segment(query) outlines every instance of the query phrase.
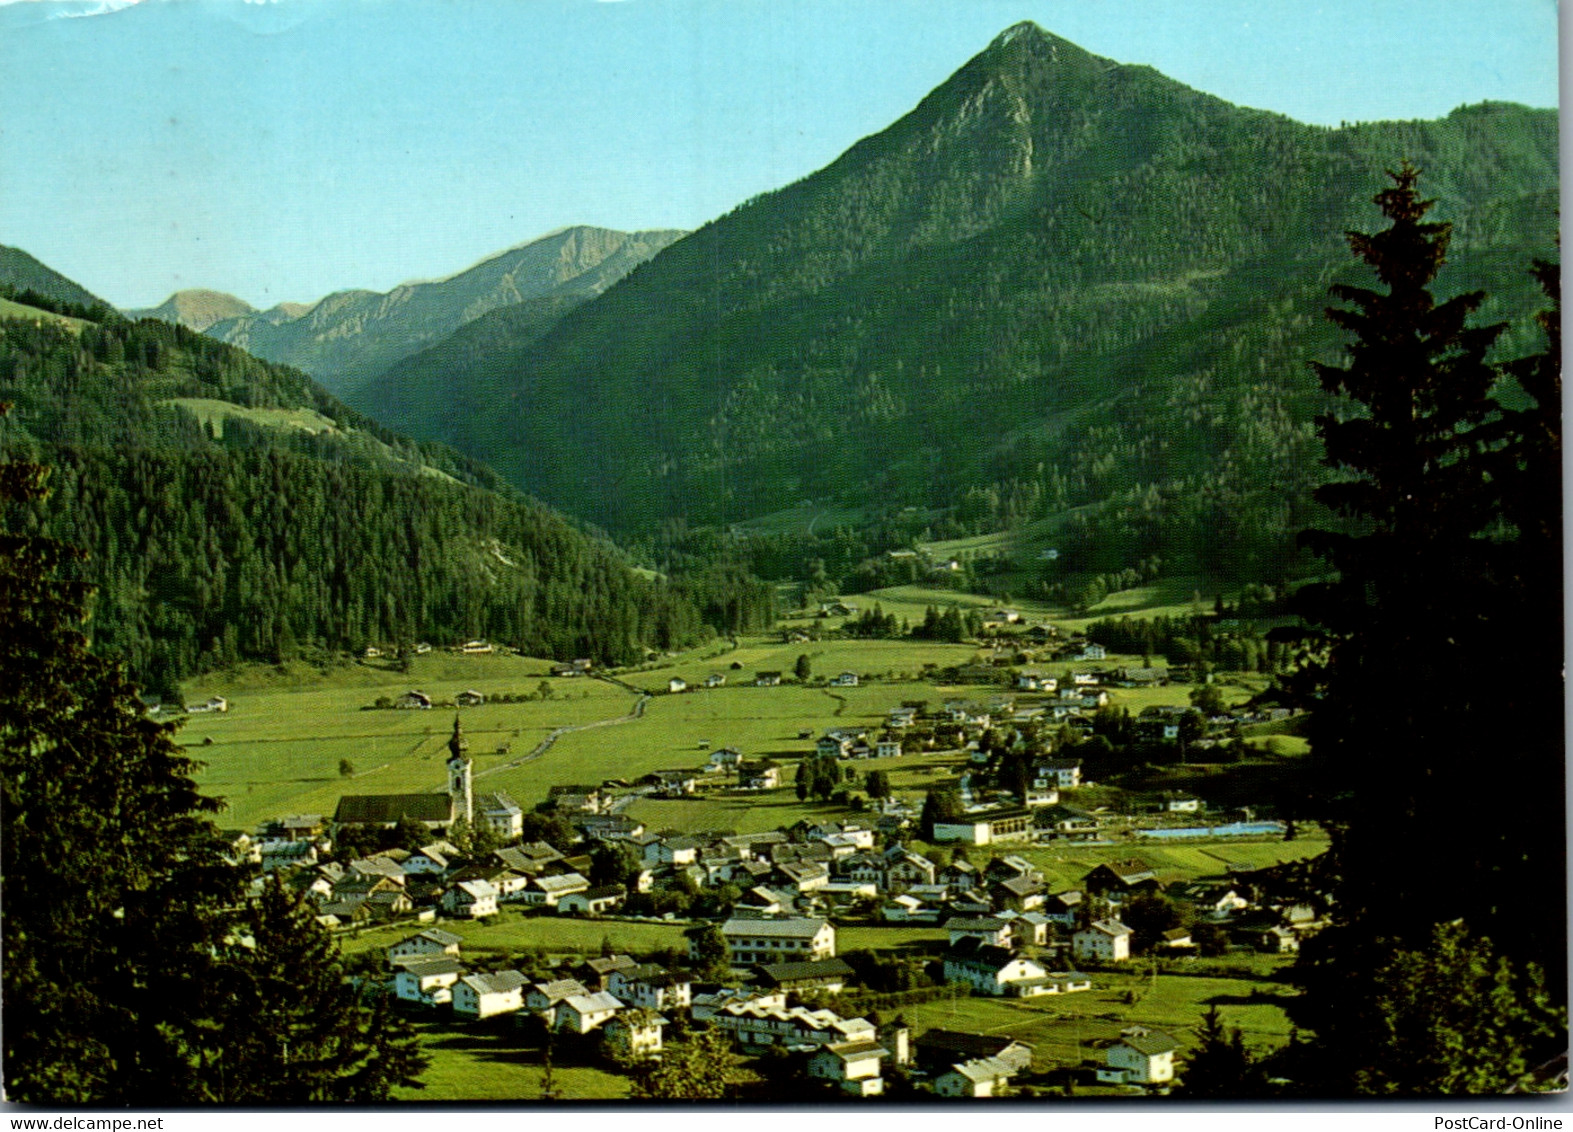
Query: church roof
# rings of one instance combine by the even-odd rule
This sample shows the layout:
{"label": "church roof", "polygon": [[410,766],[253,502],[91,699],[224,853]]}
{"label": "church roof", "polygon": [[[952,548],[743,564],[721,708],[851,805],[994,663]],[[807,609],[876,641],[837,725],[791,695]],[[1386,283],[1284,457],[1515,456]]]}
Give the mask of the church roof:
{"label": "church roof", "polygon": [[449,822],[453,819],[452,800],[448,794],[392,794],[388,795],[348,795],[340,798],[334,819],[337,824],[392,824],[405,817],[422,822]]}

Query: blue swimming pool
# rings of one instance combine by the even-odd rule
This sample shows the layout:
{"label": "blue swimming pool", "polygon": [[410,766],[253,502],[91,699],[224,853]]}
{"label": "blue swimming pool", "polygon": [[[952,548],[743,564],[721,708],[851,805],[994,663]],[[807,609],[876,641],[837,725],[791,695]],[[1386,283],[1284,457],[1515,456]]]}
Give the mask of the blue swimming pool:
{"label": "blue swimming pool", "polygon": [[1282,822],[1266,822],[1234,823],[1211,827],[1192,827],[1137,831],[1139,836],[1160,839],[1239,836],[1282,834],[1286,828]]}

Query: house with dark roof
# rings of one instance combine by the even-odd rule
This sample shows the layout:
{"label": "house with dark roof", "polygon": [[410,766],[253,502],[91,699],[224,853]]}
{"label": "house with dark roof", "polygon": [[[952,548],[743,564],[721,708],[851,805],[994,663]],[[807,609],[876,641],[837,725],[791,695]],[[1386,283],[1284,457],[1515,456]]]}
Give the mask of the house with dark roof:
{"label": "house with dark roof", "polygon": [[1088,872],[1083,879],[1083,887],[1087,893],[1117,901],[1139,893],[1161,891],[1161,886],[1153,870],[1143,861],[1137,858],[1128,858],[1120,861],[1101,863]]}
{"label": "house with dark roof", "polygon": [[914,1041],[915,1058],[920,1067],[931,1073],[939,1073],[955,1062],[988,1057],[998,1057],[1025,1067],[1030,1066],[1033,1051],[1031,1046],[1008,1037],[996,1034],[981,1034],[936,1028],[926,1031]]}
{"label": "house with dark roof", "polygon": [[391,828],[403,820],[413,820],[434,829],[445,829],[461,816],[472,823],[475,819],[472,762],[467,753],[469,745],[463,736],[459,718],[456,714],[453,733],[448,744],[450,754],[447,761],[448,787],[444,794],[423,794],[347,795],[340,798],[334,819],[334,828],[357,827]]}
{"label": "house with dark roof", "polygon": [[1148,1085],[1165,1083],[1172,1080],[1175,1073],[1174,1056],[1180,1046],[1176,1039],[1164,1032],[1137,1026],[1124,1030],[1120,1039],[1106,1049],[1106,1068],[1098,1069],[1099,1082]]}
{"label": "house with dark roof", "polygon": [[1039,993],[1048,993],[1048,971],[1026,955],[1011,948],[992,945],[968,936],[951,945],[944,957],[944,977],[946,982],[962,982],[972,986],[979,993],[992,996],[1027,996]]}
{"label": "house with dark roof", "polygon": [[994,917],[953,917],[945,922],[944,927],[949,937],[949,944],[953,946],[965,939],[971,938],[998,947],[1007,947],[1011,937],[1009,921]]}
{"label": "house with dark roof", "polygon": [[668,1011],[686,1009],[690,1006],[692,981],[686,976],[669,970],[657,964],[640,964],[633,967],[616,969],[610,973],[607,983],[607,990],[628,1006],[635,1006],[657,1011]]}
{"label": "house with dark roof", "polygon": [[794,961],[754,966],[753,971],[759,985],[782,991],[822,990],[837,994],[854,975],[853,969],[842,958],[833,957],[825,959],[808,961]]}
{"label": "house with dark roof", "polygon": [[401,1000],[428,1006],[444,1005],[452,1001],[452,988],[465,973],[465,968],[455,957],[443,956],[432,958],[416,958],[403,960],[395,976],[395,996]]}
{"label": "house with dark roof", "polygon": [[631,968],[639,965],[630,955],[620,954],[607,957],[595,957],[584,960],[575,970],[575,975],[591,991],[607,990],[607,980],[614,971]]}

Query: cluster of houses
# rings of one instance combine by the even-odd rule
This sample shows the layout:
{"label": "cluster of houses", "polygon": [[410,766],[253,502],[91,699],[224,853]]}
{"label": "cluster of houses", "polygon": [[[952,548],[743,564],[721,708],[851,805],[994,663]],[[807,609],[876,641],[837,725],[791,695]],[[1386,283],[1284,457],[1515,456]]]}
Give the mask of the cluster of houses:
{"label": "cluster of houses", "polygon": [[[700,983],[683,971],[621,955],[561,961],[533,977],[516,970],[483,970],[464,959],[461,936],[437,927],[419,931],[387,948],[388,981],[398,999],[415,1007],[450,1010],[455,1018],[475,1020],[512,1016],[517,1024],[539,1026],[560,1035],[605,1040],[635,1061],[660,1056],[668,1029],[679,1017],[720,1030],[746,1055],[777,1049],[800,1057],[807,1076],[857,1097],[881,1096],[887,1066],[898,1066],[939,1096],[987,1097],[1005,1095],[1016,1077],[1033,1070],[1033,1048],[1007,1037],[932,1028],[914,1040],[904,1025],[879,1026],[868,1018],[792,1001],[803,992],[840,993],[853,978],[852,968],[837,956],[835,927],[825,918],[734,916],[720,927],[733,977],[721,983]],[[952,942],[944,957],[945,980],[985,995],[1058,994],[1089,990],[1092,979],[1076,972],[1050,973],[1007,943],[1018,925],[974,919],[947,924]],[[1156,1031],[1132,1027],[1106,1048],[1098,1081],[1153,1086],[1172,1080],[1177,1041]]]}

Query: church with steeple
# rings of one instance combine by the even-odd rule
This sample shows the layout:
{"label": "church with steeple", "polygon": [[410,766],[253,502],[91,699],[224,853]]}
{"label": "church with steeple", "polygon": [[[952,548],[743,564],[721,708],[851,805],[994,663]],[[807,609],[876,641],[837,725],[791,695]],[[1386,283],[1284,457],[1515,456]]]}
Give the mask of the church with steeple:
{"label": "church with steeple", "polygon": [[333,820],[335,828],[390,828],[406,819],[419,822],[435,831],[445,831],[462,816],[472,828],[484,823],[505,841],[522,834],[523,809],[504,792],[476,796],[472,761],[460,719],[456,714],[452,736],[448,740],[447,788],[445,793],[418,794],[345,795],[340,798]]}

